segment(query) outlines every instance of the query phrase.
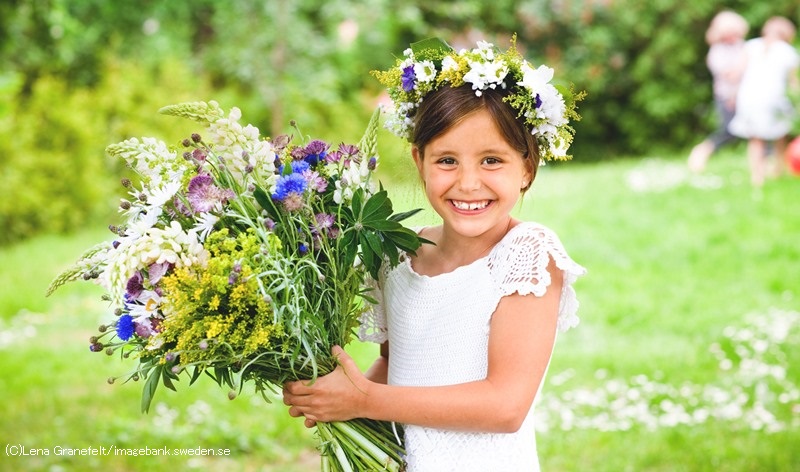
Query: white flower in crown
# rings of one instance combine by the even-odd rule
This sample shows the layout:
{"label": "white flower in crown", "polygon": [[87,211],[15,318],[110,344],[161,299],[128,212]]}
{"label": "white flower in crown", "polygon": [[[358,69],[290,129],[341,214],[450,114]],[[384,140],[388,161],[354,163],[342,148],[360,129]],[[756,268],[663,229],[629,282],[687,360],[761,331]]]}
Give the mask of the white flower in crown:
{"label": "white flower in crown", "polygon": [[432,82],[436,77],[437,73],[435,65],[432,61],[423,61],[414,65],[414,72],[418,80],[423,83]]}

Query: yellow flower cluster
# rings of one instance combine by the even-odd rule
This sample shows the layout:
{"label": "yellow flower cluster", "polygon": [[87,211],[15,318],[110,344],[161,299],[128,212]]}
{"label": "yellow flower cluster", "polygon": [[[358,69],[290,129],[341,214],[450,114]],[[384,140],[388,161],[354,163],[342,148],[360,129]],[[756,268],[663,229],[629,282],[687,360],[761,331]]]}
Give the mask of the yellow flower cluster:
{"label": "yellow flower cluster", "polygon": [[274,323],[271,302],[262,295],[254,269],[257,260],[279,247],[279,240],[271,240],[269,245],[262,245],[252,230],[233,237],[228,236],[228,229],[223,229],[210,235],[205,245],[211,254],[207,266],[201,270],[191,267],[177,268],[163,279],[165,301],[162,308],[165,318],[160,327],[161,332],[150,340],[150,347],[160,345],[158,351],[175,352],[181,365],[188,365],[196,362],[245,357],[270,347],[271,343],[283,334],[283,327]]}

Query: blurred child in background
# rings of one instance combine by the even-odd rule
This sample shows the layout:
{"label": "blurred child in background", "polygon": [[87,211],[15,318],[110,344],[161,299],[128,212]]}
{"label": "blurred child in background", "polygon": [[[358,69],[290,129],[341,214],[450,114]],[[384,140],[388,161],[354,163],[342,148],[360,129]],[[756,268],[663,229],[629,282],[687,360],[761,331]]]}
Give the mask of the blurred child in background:
{"label": "blurred child in background", "polygon": [[771,17],[764,25],[761,37],[747,41],[745,48],[745,57],[741,66],[742,78],[737,96],[736,113],[729,126],[730,132],[734,135],[748,140],[747,151],[751,174],[751,182],[756,189],[761,187],[767,174],[767,143],[772,141],[777,158],[773,174],[778,175],[782,172],[785,158],[786,139],[791,129],[796,112],[793,107],[788,94],[790,89],[796,90],[800,89],[800,81],[797,74],[800,63],[800,56],[791,43],[796,33],[795,25],[785,17]]}
{"label": "blurred child in background", "polygon": [[732,11],[722,11],[713,18],[706,32],[706,41],[710,46],[706,59],[706,63],[712,76],[714,101],[719,123],[718,128],[703,141],[693,148],[688,159],[688,167],[695,172],[702,171],[711,155],[722,145],[736,139],[728,130],[728,126],[735,113],[736,97],[741,74],[739,69],[744,53],[745,37],[749,29],[747,21],[740,15]]}

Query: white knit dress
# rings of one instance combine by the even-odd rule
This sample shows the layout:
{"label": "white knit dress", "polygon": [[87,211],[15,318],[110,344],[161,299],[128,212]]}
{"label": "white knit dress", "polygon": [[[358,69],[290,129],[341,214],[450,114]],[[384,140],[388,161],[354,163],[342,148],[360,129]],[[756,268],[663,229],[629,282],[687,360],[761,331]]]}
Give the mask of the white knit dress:
{"label": "white knit dress", "polygon": [[[563,331],[576,325],[578,304],[572,284],[586,270],[569,257],[555,233],[537,223],[521,223],[510,230],[488,255],[454,271],[431,277],[415,273],[407,257],[392,271],[382,273],[379,284],[382,288],[373,294],[380,303],[362,317],[361,339],[380,343],[390,341],[388,384],[410,386],[437,386],[463,383],[484,379],[488,369],[488,345],[490,320],[501,298],[512,293],[544,295],[551,281],[546,269],[551,257],[564,276],[558,319],[559,330]],[[409,472],[436,472],[539,471],[532,406],[520,430],[510,434],[461,432],[405,425],[405,443]]]}

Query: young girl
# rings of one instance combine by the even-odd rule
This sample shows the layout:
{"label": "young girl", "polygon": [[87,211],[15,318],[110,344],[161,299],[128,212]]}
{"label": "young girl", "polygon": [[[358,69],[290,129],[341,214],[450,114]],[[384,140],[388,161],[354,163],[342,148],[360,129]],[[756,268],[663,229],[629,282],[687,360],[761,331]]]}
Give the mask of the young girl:
{"label": "young girl", "polygon": [[778,158],[776,164],[779,173],[784,161],[786,138],[791,129],[793,120],[796,114],[788,95],[790,89],[797,91],[800,86],[798,79],[798,67],[800,63],[800,56],[791,44],[796,30],[791,21],[782,17],[771,17],[762,28],[762,37],[749,40],[746,44],[746,55],[741,84],[737,98],[736,113],[728,128],[736,136],[748,139],[748,157],[751,173],[751,183],[757,189],[763,185],[767,172],[766,143],[772,140]]}
{"label": "young girl", "polygon": [[488,43],[479,42],[475,50],[457,52],[429,45],[408,51],[395,69],[376,75],[388,86],[398,114],[386,124],[412,142],[412,155],[431,205],[442,218],[441,225],[420,229],[421,236],[433,242],[381,275],[376,296],[381,303],[365,318],[361,337],[381,343],[380,356],[364,375],[341,348],[333,350],[341,364],[334,372],[313,382],[286,383],[283,399],[293,417],[305,416],[305,425],[363,417],[404,423],[408,471],[535,471],[539,468],[534,435],[533,405],[549,363],[557,332],[576,325],[578,304],[571,284],[586,271],[569,257],[557,236],[543,225],[517,220],[509,214],[533,181],[541,158],[563,158],[573,135],[567,119],[575,116],[574,107],[549,83],[553,70],[543,66],[533,69],[513,47],[501,54]]}

